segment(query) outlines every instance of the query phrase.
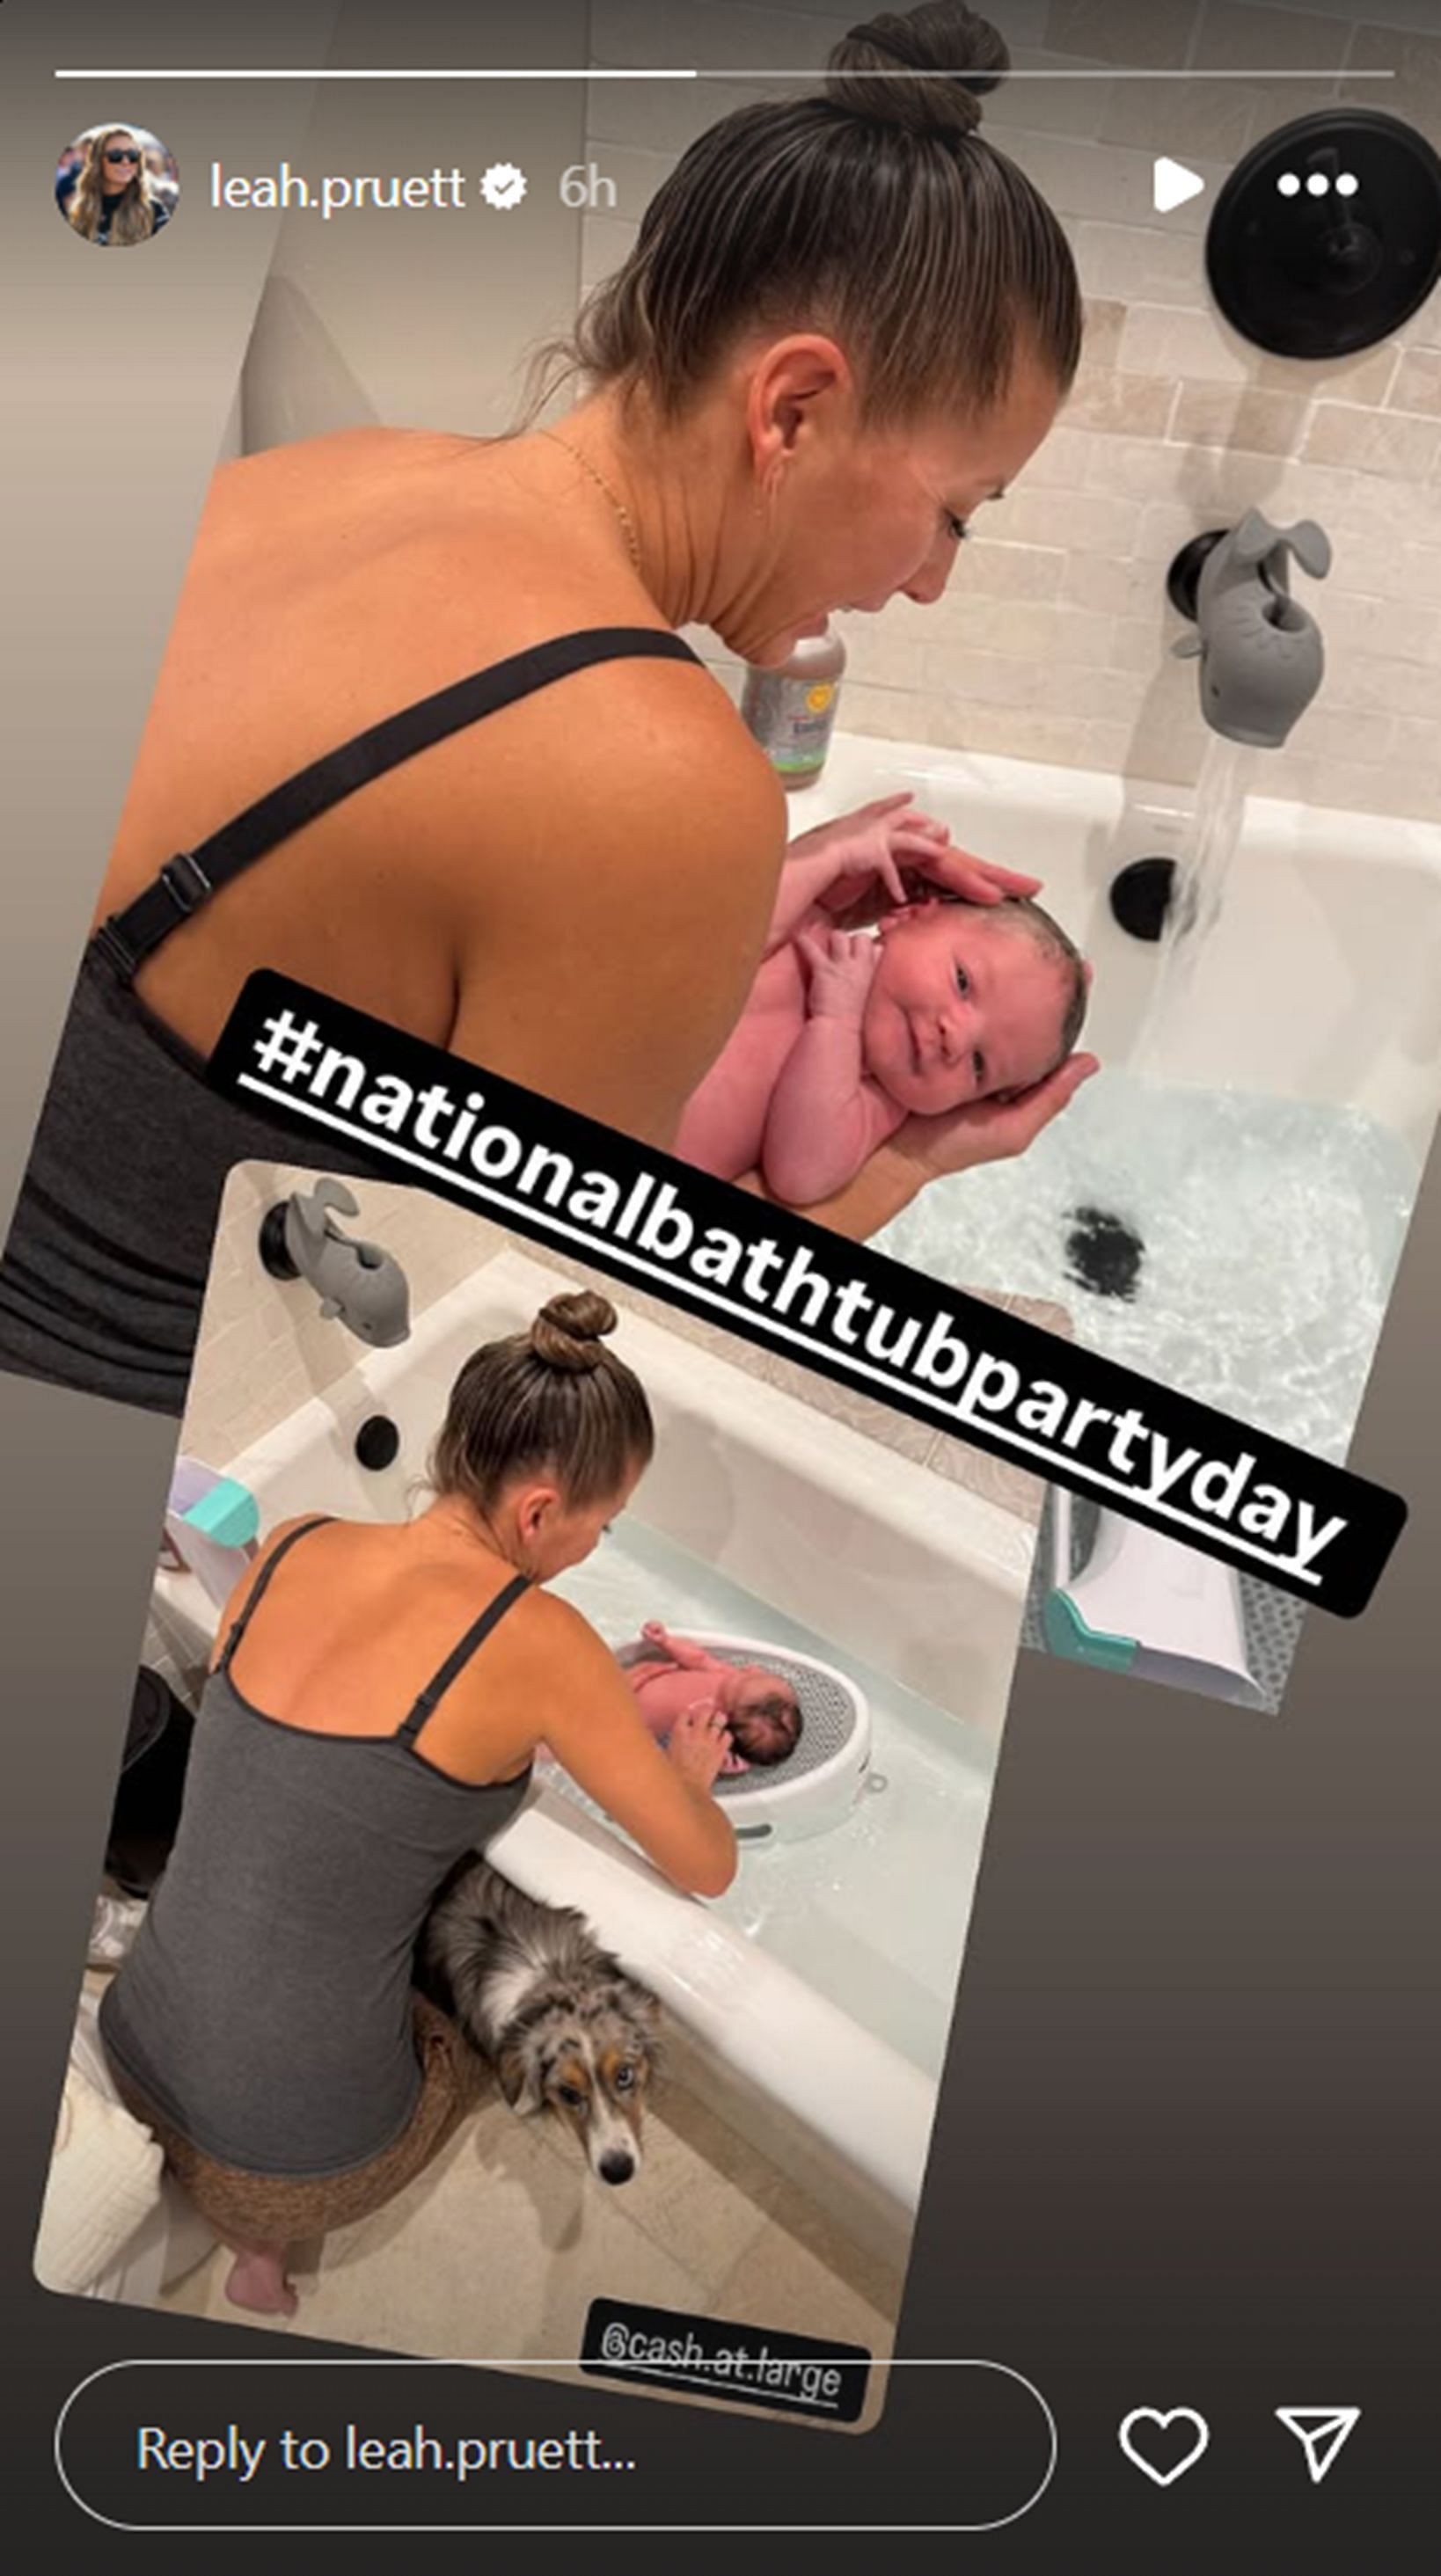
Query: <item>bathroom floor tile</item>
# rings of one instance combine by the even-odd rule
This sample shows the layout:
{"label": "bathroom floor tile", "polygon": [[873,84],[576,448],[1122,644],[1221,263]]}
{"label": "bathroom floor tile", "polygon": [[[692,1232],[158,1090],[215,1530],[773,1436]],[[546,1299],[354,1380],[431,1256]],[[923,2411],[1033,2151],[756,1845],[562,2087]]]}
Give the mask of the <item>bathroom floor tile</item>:
{"label": "bathroom floor tile", "polygon": [[[644,2162],[639,2175],[615,2194],[625,2220],[691,2275],[706,2308],[713,2306],[715,2291],[768,2220],[763,2183],[773,2170],[714,2121],[698,2134],[692,2122],[693,2103],[673,2086],[666,2088],[663,2113],[648,2113],[644,2136]],[[573,2171],[581,2171],[579,2149],[554,2122],[540,2132],[546,2145]]]}
{"label": "bathroom floor tile", "polygon": [[[882,2363],[888,2357],[894,2341],[894,2316],[879,2309],[850,2288],[783,2225],[772,2223],[764,2230],[719,2291],[719,2313],[760,2330],[797,2332],[818,2341],[862,2347]],[[845,2430],[864,2431],[878,2421],[885,2402],[886,2372],[874,2372],[866,2406],[858,2423]]]}
{"label": "bathroom floor tile", "polygon": [[[222,2248],[163,2297],[162,2310],[383,2350],[454,2359],[555,2360],[577,2348],[590,2301],[605,2295],[690,2313],[755,2314],[774,2327],[884,2347],[892,2327],[875,2302],[896,2304],[900,2280],[852,2246],[788,2180],[689,2094],[675,2094],[664,2118],[647,2123],[647,2161],[636,2184],[614,2192],[595,2182],[573,2142],[551,2122],[521,2121],[497,2098],[485,2102],[432,2167],[374,2218],[334,2233],[320,2248],[298,2249],[294,2275],[302,2304],[295,2323],[250,2317],[224,2300],[229,2254]],[[754,2283],[750,2311],[734,2298]],[[751,2268],[751,2258],[767,2245],[773,2253]]]}
{"label": "bathroom floor tile", "polygon": [[[905,2260],[891,2262],[862,2245],[836,2224],[822,2203],[801,2188],[776,2164],[715,2114],[697,2094],[687,2089],[667,2102],[667,2121],[696,2160],[728,2177],[733,2194],[754,2214],[747,2251],[767,2228],[780,2228],[822,2263],[840,2288],[891,2320],[898,2311],[905,2273]],[[714,2304],[725,2313],[724,2292],[735,2266],[716,2287]],[[811,2332],[802,2321],[795,2330]]]}

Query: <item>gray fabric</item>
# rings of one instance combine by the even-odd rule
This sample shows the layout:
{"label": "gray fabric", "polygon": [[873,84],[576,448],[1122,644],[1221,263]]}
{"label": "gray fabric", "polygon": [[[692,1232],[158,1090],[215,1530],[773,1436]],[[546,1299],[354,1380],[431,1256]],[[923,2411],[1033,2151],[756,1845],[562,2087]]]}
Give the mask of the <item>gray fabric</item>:
{"label": "gray fabric", "polygon": [[201,1060],[156,1021],[93,945],[84,956],[0,1269],[0,1366],[177,1417],[182,1415],[223,1189],[232,1164],[249,1159],[374,1178],[382,1168],[329,1135],[322,1139],[232,1104],[207,1085]]}
{"label": "gray fabric", "polygon": [[440,1882],[465,1852],[480,1850],[523,1803],[531,1776],[478,1788],[448,1778],[397,1739],[319,1735],[280,1723],[252,1707],[222,1670],[210,1677],[196,1726],[177,1841],[135,1943],[100,2005],[100,2031],[120,2067],[205,2154],[250,2172],[300,2177],[342,2172],[379,2154],[406,2128],[423,2081],[412,2037],[411,1987],[415,1939]]}

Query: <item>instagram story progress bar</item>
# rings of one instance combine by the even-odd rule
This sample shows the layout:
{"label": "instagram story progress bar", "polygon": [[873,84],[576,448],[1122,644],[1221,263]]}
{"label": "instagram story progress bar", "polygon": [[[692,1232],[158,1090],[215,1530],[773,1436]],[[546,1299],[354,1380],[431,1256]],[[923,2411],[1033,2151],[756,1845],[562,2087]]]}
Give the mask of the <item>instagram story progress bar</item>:
{"label": "instagram story progress bar", "polygon": [[[206,66],[172,67],[135,65],[115,67],[56,67],[56,80],[117,81],[326,81],[413,82],[654,81],[815,83],[822,75],[816,64],[787,70],[726,65],[722,67],[477,67],[473,66],[307,67]],[[1154,82],[1274,82],[1334,80],[1334,69],[1169,70],[1108,66],[1101,68],[1008,69],[1005,82],[1141,81]],[[1347,81],[1388,82],[1397,76],[1393,69],[1347,71]],[[876,69],[862,75],[869,84],[881,80],[914,81],[914,71]]]}

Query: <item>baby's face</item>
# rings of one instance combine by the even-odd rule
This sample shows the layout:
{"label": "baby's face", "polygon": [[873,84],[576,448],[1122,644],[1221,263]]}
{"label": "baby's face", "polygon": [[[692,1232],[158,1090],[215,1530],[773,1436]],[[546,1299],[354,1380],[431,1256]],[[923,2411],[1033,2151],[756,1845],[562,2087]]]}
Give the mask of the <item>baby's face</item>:
{"label": "baby's face", "polygon": [[1025,931],[992,920],[988,907],[938,902],[917,906],[883,933],[882,954],[869,994],[863,1024],[863,1050],[868,1070],[896,1102],[910,1113],[941,1114],[994,1094],[1019,1091],[1040,1079],[1057,1061],[1067,998],[1064,973]]}

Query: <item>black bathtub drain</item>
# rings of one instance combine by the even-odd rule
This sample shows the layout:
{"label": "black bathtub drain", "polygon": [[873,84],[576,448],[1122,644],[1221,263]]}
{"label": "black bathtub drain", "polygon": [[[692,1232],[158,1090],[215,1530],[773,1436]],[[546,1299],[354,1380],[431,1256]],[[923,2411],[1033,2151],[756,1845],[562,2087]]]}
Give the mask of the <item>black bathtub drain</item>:
{"label": "black bathtub drain", "polygon": [[1144,1260],[1144,1240],[1118,1216],[1093,1206],[1083,1206],[1068,1212],[1072,1224],[1065,1243],[1068,1279],[1091,1294],[1134,1301]]}

